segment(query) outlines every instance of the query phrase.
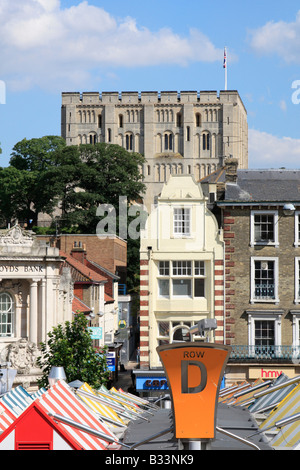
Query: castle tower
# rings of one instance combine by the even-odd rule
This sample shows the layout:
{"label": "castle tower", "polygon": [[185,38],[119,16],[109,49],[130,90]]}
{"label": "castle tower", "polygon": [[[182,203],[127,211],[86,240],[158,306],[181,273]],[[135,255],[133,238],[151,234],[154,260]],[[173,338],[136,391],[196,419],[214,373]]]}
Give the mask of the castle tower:
{"label": "castle tower", "polygon": [[231,155],[238,159],[240,169],[246,169],[248,165],[248,135],[247,112],[237,91],[220,91],[219,95],[214,91],[181,91],[165,91],[159,92],[104,92],[62,93],[61,135],[65,138],[67,145],[90,144],[101,142],[117,144],[129,150],[145,155],[146,161],[142,169],[147,190],[144,201],[149,211],[171,174],[192,174],[197,181],[221,167],[225,158]]}

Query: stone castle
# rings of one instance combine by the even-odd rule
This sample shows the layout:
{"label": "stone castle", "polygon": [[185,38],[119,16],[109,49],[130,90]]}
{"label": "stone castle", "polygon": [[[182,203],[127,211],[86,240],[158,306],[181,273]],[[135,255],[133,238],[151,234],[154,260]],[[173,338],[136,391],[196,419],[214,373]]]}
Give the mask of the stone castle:
{"label": "stone castle", "polygon": [[146,162],[142,169],[147,190],[143,201],[148,208],[155,202],[170,174],[192,174],[197,181],[211,173],[223,165],[225,159],[230,156],[237,158],[241,169],[248,167],[248,136],[247,113],[238,91],[220,91],[218,96],[217,91],[168,91],[152,92],[82,92],[62,92],[61,136],[66,140],[67,145],[90,144],[105,142],[120,145],[129,151],[141,153],[145,156]]}

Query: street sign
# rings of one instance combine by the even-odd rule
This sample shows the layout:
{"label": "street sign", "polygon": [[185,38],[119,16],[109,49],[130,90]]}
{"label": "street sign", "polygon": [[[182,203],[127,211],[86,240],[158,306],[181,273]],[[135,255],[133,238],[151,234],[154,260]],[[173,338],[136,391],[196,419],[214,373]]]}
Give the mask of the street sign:
{"label": "street sign", "polygon": [[91,339],[97,340],[98,339],[102,339],[102,327],[88,327],[88,328],[91,333]]}
{"label": "street sign", "polygon": [[120,329],[122,329],[126,328],[126,322],[123,318],[122,320],[120,320],[118,324]]}
{"label": "street sign", "polygon": [[173,407],[175,427],[175,434],[177,439],[212,439],[215,437],[216,419],[216,410],[219,391],[225,368],[230,354],[231,348],[226,346],[208,343],[185,342],[187,343],[175,343],[159,346],[157,350],[163,365],[166,375],[171,393]]}
{"label": "street sign", "polygon": [[108,351],[106,355],[106,359],[108,370],[112,371],[113,372],[115,371],[116,353],[113,351]]}

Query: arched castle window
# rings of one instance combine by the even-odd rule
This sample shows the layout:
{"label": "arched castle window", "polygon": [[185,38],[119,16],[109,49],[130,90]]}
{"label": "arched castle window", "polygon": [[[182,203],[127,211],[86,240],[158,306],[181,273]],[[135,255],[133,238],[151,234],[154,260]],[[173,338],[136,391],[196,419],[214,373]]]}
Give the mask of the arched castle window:
{"label": "arched castle window", "polygon": [[2,292],[0,295],[0,337],[12,337],[13,335],[14,310],[14,302],[12,296],[6,292]]}
{"label": "arched castle window", "polygon": [[133,150],[133,135],[131,134],[126,134],[125,139],[126,150]]}
{"label": "arched castle window", "polygon": [[207,131],[207,133],[203,133],[202,136],[202,149],[205,150],[210,150],[210,135]]}
{"label": "arched castle window", "polygon": [[121,114],[120,113],[118,117],[119,123],[119,128],[123,128],[123,115]]}
{"label": "arched castle window", "polygon": [[181,113],[177,113],[176,116],[176,125],[177,127],[181,127],[182,125],[182,117]]}
{"label": "arched castle window", "polygon": [[100,113],[98,116],[98,128],[102,128],[102,116]]}
{"label": "arched castle window", "polygon": [[89,143],[92,144],[96,144],[97,142],[97,135],[93,133],[94,134],[90,134],[89,137]]}
{"label": "arched castle window", "polygon": [[173,149],[173,134],[169,132],[168,132],[164,134],[164,150],[167,151],[172,151]]}
{"label": "arched castle window", "polygon": [[196,127],[200,127],[201,125],[201,115],[200,113],[196,113],[195,117],[196,119]]}

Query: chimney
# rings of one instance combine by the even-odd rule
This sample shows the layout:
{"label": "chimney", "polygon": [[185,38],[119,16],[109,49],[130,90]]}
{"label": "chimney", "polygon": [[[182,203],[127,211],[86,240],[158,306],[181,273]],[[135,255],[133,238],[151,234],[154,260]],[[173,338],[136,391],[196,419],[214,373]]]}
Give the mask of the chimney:
{"label": "chimney", "polygon": [[74,242],[73,245],[71,252],[71,256],[83,264],[85,264],[84,263],[86,256],[86,245],[81,242]]}
{"label": "chimney", "polygon": [[237,159],[231,156],[225,160],[225,182],[234,183],[238,182],[237,181],[237,177],[238,161]]}

